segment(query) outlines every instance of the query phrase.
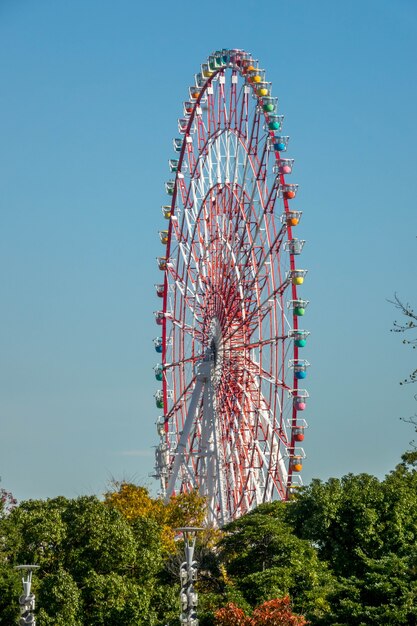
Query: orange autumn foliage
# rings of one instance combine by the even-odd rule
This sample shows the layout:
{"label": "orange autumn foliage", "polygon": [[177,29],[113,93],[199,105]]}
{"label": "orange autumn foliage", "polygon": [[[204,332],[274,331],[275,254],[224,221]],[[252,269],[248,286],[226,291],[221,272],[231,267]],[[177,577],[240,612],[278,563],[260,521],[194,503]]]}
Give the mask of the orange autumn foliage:
{"label": "orange autumn foliage", "polygon": [[304,617],[293,613],[289,596],[270,600],[255,608],[251,617],[246,615],[242,609],[231,602],[224,607],[215,612],[215,620],[216,626],[304,626],[308,624]]}
{"label": "orange autumn foliage", "polygon": [[251,626],[304,626],[308,623],[303,616],[294,614],[291,608],[291,604],[289,596],[270,600],[265,602],[254,610],[251,620]]}
{"label": "orange autumn foliage", "polygon": [[216,626],[248,626],[248,619],[249,619],[243,610],[233,603],[228,603],[226,606],[220,609],[215,612],[215,622]]}
{"label": "orange autumn foliage", "polygon": [[144,517],[154,520],[161,527],[161,538],[164,550],[168,553],[176,552],[174,540],[176,528],[187,526],[201,526],[204,522],[206,510],[206,500],[195,491],[173,495],[167,503],[160,498],[152,498],[146,488],[125,482],[114,482],[114,490],[105,494],[105,503],[117,509],[130,523],[139,518]]}

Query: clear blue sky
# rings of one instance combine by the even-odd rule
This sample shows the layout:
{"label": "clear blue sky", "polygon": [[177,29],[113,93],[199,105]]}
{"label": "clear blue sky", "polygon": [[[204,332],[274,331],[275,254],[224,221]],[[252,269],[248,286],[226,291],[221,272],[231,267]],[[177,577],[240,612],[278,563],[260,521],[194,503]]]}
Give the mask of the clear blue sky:
{"label": "clear blue sky", "polygon": [[307,240],[303,261],[309,272],[303,291],[310,302],[304,325],[312,331],[306,356],[311,363],[308,380],[310,395],[304,481],[362,471],[382,476],[396,464],[414,432],[398,419],[415,412],[414,389],[397,384],[415,365],[414,354],[389,330],[396,313],[386,300],[396,292],[416,305],[417,216],[416,205],[417,86],[416,75],[417,6],[414,0],[352,0],[348,2],[299,0],[262,3],[243,0],[218,3],[191,3],[90,0],[0,0],[0,470],[3,486],[13,490],[18,499],[103,492],[110,477],[130,478],[152,485],[153,446],[157,443],[154,421],[158,413],[152,395],[156,387],[152,369],[156,358],[151,339],[158,334],[152,313],[157,307],[153,284],[159,279],[154,258],[162,251],[157,235],[173,137],[191,79],[211,51],[224,47],[242,47],[259,59],[274,87],[291,141],[288,155],[296,159],[292,182],[299,182],[298,206],[305,212],[298,233]]}

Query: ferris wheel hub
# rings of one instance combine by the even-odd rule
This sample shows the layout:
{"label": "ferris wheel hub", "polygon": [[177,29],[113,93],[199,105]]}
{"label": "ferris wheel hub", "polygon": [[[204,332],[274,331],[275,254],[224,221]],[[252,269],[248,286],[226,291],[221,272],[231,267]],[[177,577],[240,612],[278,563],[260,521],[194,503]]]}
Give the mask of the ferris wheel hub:
{"label": "ferris wheel hub", "polygon": [[214,388],[217,388],[220,382],[223,367],[224,353],[224,346],[222,329],[220,322],[217,317],[213,317],[210,325],[209,336],[209,347],[208,351],[213,364],[211,379]]}

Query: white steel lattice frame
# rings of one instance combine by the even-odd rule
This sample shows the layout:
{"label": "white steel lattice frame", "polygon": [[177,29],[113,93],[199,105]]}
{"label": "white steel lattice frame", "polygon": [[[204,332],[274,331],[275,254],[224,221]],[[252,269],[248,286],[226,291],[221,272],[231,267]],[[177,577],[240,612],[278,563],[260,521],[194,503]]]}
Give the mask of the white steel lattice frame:
{"label": "white steel lattice frame", "polygon": [[[268,108],[271,86],[250,54],[237,50],[224,50],[211,56],[203,74],[198,74],[179,127],[183,137],[173,185],[164,270],[162,330],[162,393],[164,414],[159,423],[162,444],[158,448],[156,469],[164,495],[197,489],[208,499],[209,522],[221,525],[274,498],[286,499],[293,488],[301,482],[297,471],[305,452],[297,446],[306,423],[300,419],[294,398],[298,390],[297,368],[305,371],[305,361],[300,361],[297,343],[298,317],[295,312],[298,301],[294,251],[299,252],[303,243],[293,237],[293,229],[299,218],[289,207],[297,186],[286,184],[281,152],[286,148],[288,138],[278,136],[283,119],[276,115],[276,101]],[[256,81],[262,79],[263,93]],[[266,92],[269,98],[258,95]]]}

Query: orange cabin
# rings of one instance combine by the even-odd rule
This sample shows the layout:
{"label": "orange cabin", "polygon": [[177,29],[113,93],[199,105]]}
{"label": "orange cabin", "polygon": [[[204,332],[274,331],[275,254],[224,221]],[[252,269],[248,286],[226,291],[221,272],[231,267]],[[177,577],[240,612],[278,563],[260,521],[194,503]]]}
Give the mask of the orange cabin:
{"label": "orange cabin", "polygon": [[299,211],[290,211],[285,213],[285,221],[288,227],[289,226],[294,226],[298,225],[301,217],[301,212]]}
{"label": "orange cabin", "polygon": [[300,457],[294,457],[291,462],[291,469],[296,472],[297,472],[301,471],[303,466],[302,463],[302,458]]}

